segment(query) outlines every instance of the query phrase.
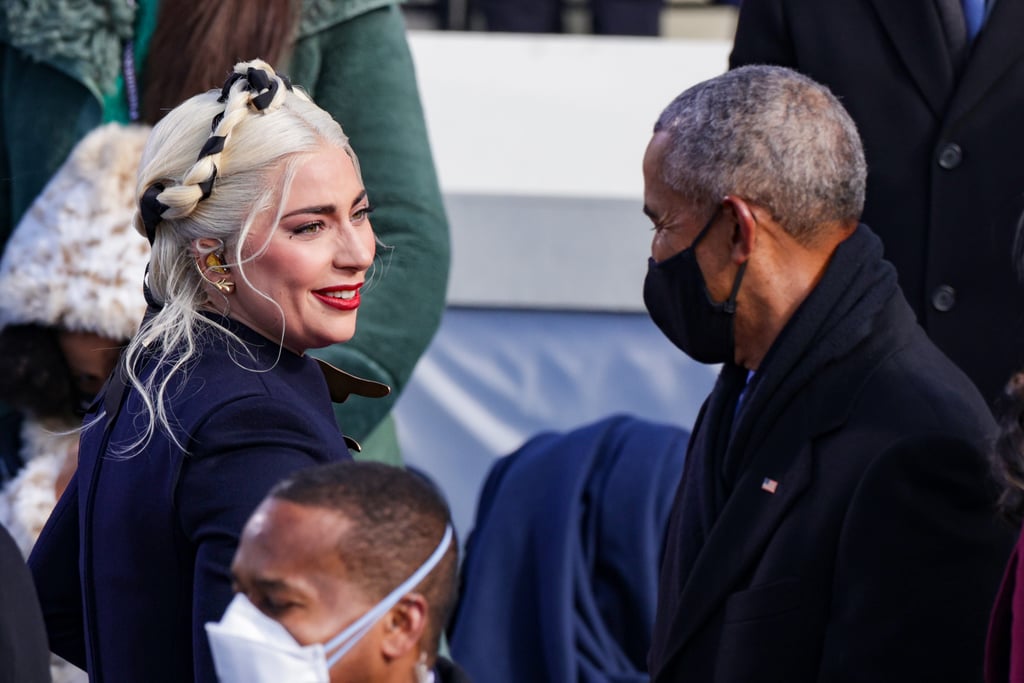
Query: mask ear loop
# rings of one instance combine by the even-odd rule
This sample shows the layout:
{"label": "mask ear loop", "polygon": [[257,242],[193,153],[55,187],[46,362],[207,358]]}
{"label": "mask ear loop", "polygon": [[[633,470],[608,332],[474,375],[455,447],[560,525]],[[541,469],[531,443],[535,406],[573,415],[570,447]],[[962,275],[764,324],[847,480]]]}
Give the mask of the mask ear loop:
{"label": "mask ear loop", "polygon": [[421,652],[418,660],[414,668],[414,673],[417,683],[430,683],[432,679],[426,663],[427,657],[426,652]]}
{"label": "mask ear loop", "polygon": [[384,615],[427,576],[442,559],[447,551],[453,536],[452,526],[447,525],[443,537],[434,551],[414,573],[381,601],[339,634],[323,645],[325,653],[335,650],[336,651],[326,659],[328,670],[334,666]]}
{"label": "mask ear loop", "polygon": [[723,306],[724,311],[731,314],[736,312],[736,302],[738,294],[748,263],[748,261],[744,261],[740,266],[737,272],[729,298],[726,301]]}
{"label": "mask ear loop", "polygon": [[688,248],[691,250],[696,249],[697,245],[701,242],[710,230],[712,226],[719,216],[722,209],[721,205],[717,205],[713,213],[704,226],[693,240]]}

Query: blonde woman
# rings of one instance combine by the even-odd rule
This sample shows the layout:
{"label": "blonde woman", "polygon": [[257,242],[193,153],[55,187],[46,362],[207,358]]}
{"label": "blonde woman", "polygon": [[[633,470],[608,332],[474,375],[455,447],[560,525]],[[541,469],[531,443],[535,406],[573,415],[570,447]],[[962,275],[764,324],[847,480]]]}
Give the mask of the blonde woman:
{"label": "blonde woman", "polygon": [[231,598],[230,562],[244,521],[275,482],[308,465],[351,457],[335,421],[330,399],[341,400],[350,392],[382,397],[388,387],[343,374],[308,357],[305,351],[350,340],[375,254],[375,238],[369,217],[371,208],[354,153],[339,123],[265,63],[259,60],[237,64],[223,89],[191,97],[155,126],[144,152],[138,177],[135,228],[153,244],[146,289],[151,308],[112,379],[86,418],[79,451],[79,467],[30,557],[53,651],[86,668],[92,681],[215,681],[203,623],[219,617]]}

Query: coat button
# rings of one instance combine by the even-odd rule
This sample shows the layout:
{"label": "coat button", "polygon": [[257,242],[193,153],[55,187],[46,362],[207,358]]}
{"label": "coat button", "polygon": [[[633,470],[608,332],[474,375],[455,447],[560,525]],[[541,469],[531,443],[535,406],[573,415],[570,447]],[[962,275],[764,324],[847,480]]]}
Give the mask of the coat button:
{"label": "coat button", "polygon": [[941,312],[948,312],[953,308],[956,302],[956,294],[954,289],[948,285],[940,285],[933,292],[931,299],[932,304],[935,309]]}
{"label": "coat button", "polygon": [[938,163],[941,168],[948,170],[954,169],[961,164],[963,157],[962,149],[955,143],[947,143],[940,151],[938,159]]}

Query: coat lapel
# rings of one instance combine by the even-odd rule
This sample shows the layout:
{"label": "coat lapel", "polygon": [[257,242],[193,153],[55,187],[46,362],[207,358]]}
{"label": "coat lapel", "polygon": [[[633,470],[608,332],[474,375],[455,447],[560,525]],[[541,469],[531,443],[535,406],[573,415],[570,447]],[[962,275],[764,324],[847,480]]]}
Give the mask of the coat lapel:
{"label": "coat lapel", "polygon": [[[805,432],[795,437],[791,431],[789,439],[775,439],[775,443],[765,443],[761,453],[741,477],[699,555],[680,597],[680,605],[671,627],[673,651],[665,660],[671,659],[699,629],[734,587],[741,576],[750,569],[786,512],[805,490],[810,480],[811,462],[810,444]],[[765,478],[775,481],[774,488]],[[773,494],[762,486],[775,489]]]}
{"label": "coat lapel", "polygon": [[835,375],[839,370],[833,368],[820,374],[812,384],[803,390],[764,439],[750,446],[756,452],[739,480],[696,561],[681,595],[679,605],[671,627],[672,645],[664,661],[670,661],[700,629],[762,555],[763,550],[791,507],[806,491],[810,485],[813,460],[813,445],[816,438],[839,427],[846,421],[857,390]]}
{"label": "coat lapel", "polygon": [[1010,67],[1024,56],[1024,41],[1021,37],[1021,28],[1024,24],[1024,0],[997,0],[981,31],[976,38],[971,55],[949,107],[949,115],[946,119],[947,126],[953,124],[966,113],[991,89]]}
{"label": "coat lapel", "polygon": [[929,107],[938,120],[942,120],[947,102],[956,82],[954,59],[940,12],[934,0],[870,0],[895,50],[900,57]]}

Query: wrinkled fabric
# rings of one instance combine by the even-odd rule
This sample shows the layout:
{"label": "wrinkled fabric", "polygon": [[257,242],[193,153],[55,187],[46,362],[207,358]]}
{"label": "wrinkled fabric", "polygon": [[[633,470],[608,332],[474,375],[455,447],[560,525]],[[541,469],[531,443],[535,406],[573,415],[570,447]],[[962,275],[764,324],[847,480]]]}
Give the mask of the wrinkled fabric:
{"label": "wrinkled fabric", "polygon": [[549,433],[538,435],[512,454],[496,462],[486,480],[463,566],[463,591],[450,635],[452,656],[474,680],[492,683],[637,683],[647,680],[644,663],[655,611],[657,574],[666,519],[685,456],[688,432],[680,427],[652,423],[628,416],[614,416],[563,434]]}

